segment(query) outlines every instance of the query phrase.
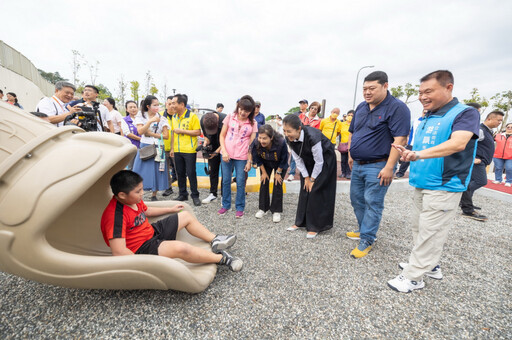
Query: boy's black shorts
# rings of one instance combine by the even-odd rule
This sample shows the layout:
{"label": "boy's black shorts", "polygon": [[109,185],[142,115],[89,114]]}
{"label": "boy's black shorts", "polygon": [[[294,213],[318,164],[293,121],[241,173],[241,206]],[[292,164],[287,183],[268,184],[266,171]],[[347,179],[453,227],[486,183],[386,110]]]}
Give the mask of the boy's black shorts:
{"label": "boy's black shorts", "polygon": [[158,248],[160,244],[164,241],[171,240],[175,240],[178,229],[178,214],[173,214],[158,221],[152,225],[154,230],[154,234],[152,238],[143,243],[136,252],[136,254],[145,254],[158,255]]}

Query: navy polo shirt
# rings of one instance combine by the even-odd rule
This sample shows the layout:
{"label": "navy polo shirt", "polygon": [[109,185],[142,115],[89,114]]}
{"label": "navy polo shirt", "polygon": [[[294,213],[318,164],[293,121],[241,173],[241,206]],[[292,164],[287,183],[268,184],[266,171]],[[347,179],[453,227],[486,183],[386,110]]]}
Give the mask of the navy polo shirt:
{"label": "navy polo shirt", "polygon": [[352,134],[350,150],[350,154],[353,159],[359,161],[370,161],[389,157],[391,145],[394,141],[394,137],[407,136],[410,131],[410,111],[406,105],[401,101],[392,96],[388,90],[386,98],[377,106],[371,111],[368,103],[362,102],[356,109],[349,130]]}

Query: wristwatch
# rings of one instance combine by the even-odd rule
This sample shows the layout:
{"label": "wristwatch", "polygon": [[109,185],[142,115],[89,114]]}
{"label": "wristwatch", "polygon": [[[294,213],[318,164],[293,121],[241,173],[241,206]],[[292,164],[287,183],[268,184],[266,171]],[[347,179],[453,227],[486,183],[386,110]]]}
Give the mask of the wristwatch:
{"label": "wristwatch", "polygon": [[277,174],[281,175],[282,174],[282,170],[280,173],[280,171],[276,171],[276,175]]}
{"label": "wristwatch", "polygon": [[310,176],[310,181],[313,182],[315,182],[315,179],[311,177]]}

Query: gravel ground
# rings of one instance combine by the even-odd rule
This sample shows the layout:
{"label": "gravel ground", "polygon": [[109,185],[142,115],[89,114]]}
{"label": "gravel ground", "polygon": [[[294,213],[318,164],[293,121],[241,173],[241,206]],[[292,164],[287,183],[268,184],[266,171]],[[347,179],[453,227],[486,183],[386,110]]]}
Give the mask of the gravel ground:
{"label": "gravel ground", "polygon": [[[131,338],[216,339],[263,339],[418,338],[440,339],[482,338],[505,339],[512,335],[511,268],[511,239],[510,204],[476,195],[475,202],[490,219],[486,224],[457,216],[446,245],[441,263],[444,275],[442,282],[427,278],[425,289],[407,294],[396,293],[387,287],[386,282],[398,274],[397,262],[407,260],[412,243],[408,220],[411,192],[388,193],[377,244],[366,258],[355,260],[348,255],[357,242],[345,238],[344,233],[357,225],[347,194],[338,194],[334,228],[312,240],[307,240],[305,231],[289,232],[284,230],[294,222],[297,194],[285,194],[282,223],[272,224],[270,214],[259,220],[254,217],[257,207],[257,193],[248,194],[246,216],[241,220],[235,220],[233,211],[222,217],[216,215],[220,202],[194,208],[201,221],[216,233],[236,233],[239,239],[231,252],[244,259],[244,270],[234,274],[222,266],[210,287],[204,293],[193,295],[171,291],[111,291],[66,289],[29,281],[0,272],[0,338],[97,338],[108,339]],[[207,197],[207,190],[201,190],[201,198]]]}

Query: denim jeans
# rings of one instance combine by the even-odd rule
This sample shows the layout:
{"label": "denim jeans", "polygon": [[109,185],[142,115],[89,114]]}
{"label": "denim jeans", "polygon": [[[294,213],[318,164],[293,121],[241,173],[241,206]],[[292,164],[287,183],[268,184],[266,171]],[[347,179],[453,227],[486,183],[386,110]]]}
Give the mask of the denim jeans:
{"label": "denim jeans", "polygon": [[506,176],[506,182],[508,183],[512,183],[512,159],[507,159],[493,158],[495,169],[495,180],[501,182],[502,182],[503,176],[503,168],[505,168]]}
{"label": "denim jeans", "polygon": [[291,154],[290,152],[290,160],[289,175],[295,175],[296,171],[296,163]]}
{"label": "denim jeans", "polygon": [[380,186],[380,180],[377,176],[386,164],[386,161],[362,165],[358,161],[354,161],[353,165],[350,192],[351,203],[358,222],[361,240],[366,240],[371,244],[375,241],[377,233],[382,216],[382,212],[384,208],[384,198],[389,186]]}
{"label": "denim jeans", "polygon": [[236,211],[244,211],[245,205],[245,173],[244,168],[247,163],[247,160],[238,160],[230,159],[227,163],[223,159],[221,163],[222,175],[222,207],[229,210],[231,207],[231,175],[233,172],[233,168],[235,169],[236,183],[237,188],[236,197],[235,203]]}

